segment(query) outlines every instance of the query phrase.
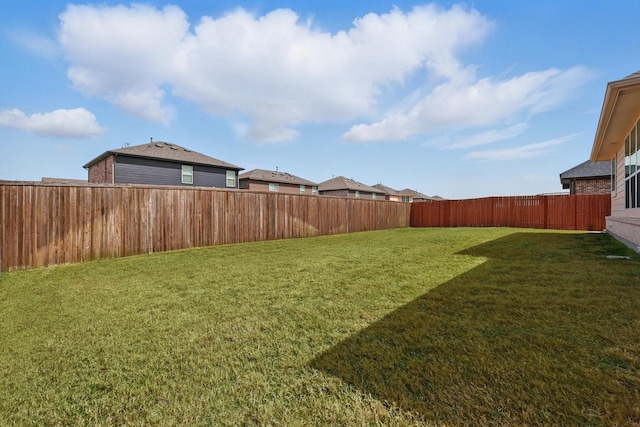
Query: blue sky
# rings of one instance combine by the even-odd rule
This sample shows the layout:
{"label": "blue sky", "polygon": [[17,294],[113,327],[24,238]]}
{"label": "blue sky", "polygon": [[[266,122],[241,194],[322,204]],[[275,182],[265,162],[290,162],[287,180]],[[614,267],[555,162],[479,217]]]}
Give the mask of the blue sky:
{"label": "blue sky", "polygon": [[412,188],[428,195],[459,198],[562,192],[558,174],[588,159],[607,82],[622,78],[640,69],[640,2],[635,0],[491,1],[421,3],[402,1],[172,1],[71,3],[63,1],[0,0],[0,180],[37,180],[46,177],[86,179],[85,163],[107,150],[149,142],[149,138],[175,143],[250,170],[256,168],[285,171],[319,183],[339,174],[370,185],[381,183],[397,189]]}

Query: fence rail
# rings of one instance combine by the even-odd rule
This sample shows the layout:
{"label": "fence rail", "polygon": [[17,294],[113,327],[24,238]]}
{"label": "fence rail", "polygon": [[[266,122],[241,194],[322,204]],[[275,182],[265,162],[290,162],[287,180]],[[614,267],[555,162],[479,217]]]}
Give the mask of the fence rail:
{"label": "fence rail", "polygon": [[0,183],[0,270],[11,270],[178,249],[234,243],[325,235],[394,228],[409,227],[410,205],[380,200],[367,200],[224,190],[220,189],[148,186],[81,186],[34,183]]}
{"label": "fence rail", "polygon": [[607,194],[589,195],[528,196],[510,197],[496,197],[462,200],[448,200],[414,203],[412,206],[410,223],[412,227],[512,227],[575,230],[602,230],[606,228],[605,217],[611,215],[611,197]]}

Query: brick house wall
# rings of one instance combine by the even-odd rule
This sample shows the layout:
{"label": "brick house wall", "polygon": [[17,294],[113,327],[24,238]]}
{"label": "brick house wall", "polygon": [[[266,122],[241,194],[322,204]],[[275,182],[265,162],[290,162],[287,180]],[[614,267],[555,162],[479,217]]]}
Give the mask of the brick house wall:
{"label": "brick house wall", "polygon": [[100,161],[91,166],[88,171],[88,179],[89,183],[96,183],[109,184],[114,183],[114,179],[113,175],[114,171],[114,157],[115,156],[111,155]]}
{"label": "brick house wall", "polygon": [[599,178],[597,179],[589,179],[573,180],[571,184],[571,194],[607,194],[611,192],[611,178]]}
{"label": "brick house wall", "polygon": [[346,189],[342,189],[340,190],[331,190],[321,191],[320,194],[324,196],[343,197],[349,197],[349,191]]}

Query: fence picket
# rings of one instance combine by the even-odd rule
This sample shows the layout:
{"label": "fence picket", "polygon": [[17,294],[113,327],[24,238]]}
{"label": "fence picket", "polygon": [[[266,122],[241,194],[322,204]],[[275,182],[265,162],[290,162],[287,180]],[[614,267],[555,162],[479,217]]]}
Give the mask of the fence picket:
{"label": "fence picket", "polygon": [[606,228],[605,217],[611,215],[611,200],[608,194],[589,195],[528,196],[510,197],[496,197],[462,200],[442,200],[413,203],[410,223],[412,227],[510,227],[576,230],[602,230]]}
{"label": "fence picket", "polygon": [[114,185],[89,185],[81,186],[25,182],[1,182],[0,187],[0,266],[2,271],[38,267],[57,264],[201,246],[324,235],[356,231],[409,227],[410,204],[378,200],[353,200],[307,195],[295,195],[202,188]]}

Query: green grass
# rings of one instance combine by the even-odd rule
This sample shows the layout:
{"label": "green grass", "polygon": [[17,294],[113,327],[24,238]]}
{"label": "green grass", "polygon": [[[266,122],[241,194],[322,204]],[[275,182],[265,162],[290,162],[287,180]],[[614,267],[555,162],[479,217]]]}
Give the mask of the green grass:
{"label": "green grass", "polygon": [[[632,425],[640,420],[640,257],[606,235],[509,229],[405,229],[315,238],[224,246],[93,262],[77,265],[1,274],[0,280],[0,425],[328,425],[549,425]],[[607,254],[630,255],[631,260],[607,260]]]}

